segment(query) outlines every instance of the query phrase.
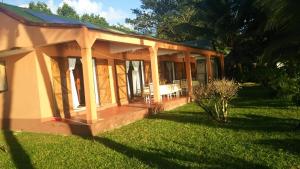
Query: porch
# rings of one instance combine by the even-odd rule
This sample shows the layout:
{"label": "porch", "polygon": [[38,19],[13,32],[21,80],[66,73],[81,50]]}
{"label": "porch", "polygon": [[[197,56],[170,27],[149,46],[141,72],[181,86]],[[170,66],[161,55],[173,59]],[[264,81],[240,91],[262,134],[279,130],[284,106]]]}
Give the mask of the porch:
{"label": "porch", "polygon": [[[92,43],[90,48],[83,48],[75,41],[47,46],[40,49],[39,60],[42,69],[46,64],[48,68],[43,78],[52,83],[47,94],[52,101],[53,113],[53,119],[63,119],[78,123],[83,123],[92,126],[97,126],[97,122],[109,119],[119,112],[124,111],[135,112],[142,108],[147,110],[152,102],[166,104],[173,100],[180,100],[182,96],[188,101],[191,95],[193,84],[204,83],[210,79],[216,77],[212,58],[200,52],[185,52],[184,50],[168,49],[165,47],[158,48],[148,47],[117,42],[96,40]],[[131,121],[134,117],[126,117]],[[113,126],[114,121],[107,125]],[[100,126],[106,126],[103,122]]]}
{"label": "porch", "polygon": [[[97,112],[98,117],[102,117],[94,123],[90,124],[86,122],[86,113],[82,111],[79,115],[74,116],[70,119],[64,119],[54,118],[53,120],[44,122],[39,125],[35,125],[29,130],[40,132],[53,133],[69,135],[73,134],[78,135],[93,135],[118,128],[144,118],[150,115],[149,111],[152,105],[145,103],[141,100],[142,101],[132,103],[125,105],[115,107],[107,108]],[[178,98],[170,98],[172,99],[163,98],[162,103],[165,110],[170,110],[188,103],[187,97],[180,97]]]}

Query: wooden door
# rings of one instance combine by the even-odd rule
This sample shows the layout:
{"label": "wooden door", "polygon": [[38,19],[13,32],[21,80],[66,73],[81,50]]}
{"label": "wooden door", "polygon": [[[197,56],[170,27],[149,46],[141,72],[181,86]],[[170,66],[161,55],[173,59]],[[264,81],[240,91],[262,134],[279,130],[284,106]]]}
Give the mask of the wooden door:
{"label": "wooden door", "polygon": [[53,57],[51,66],[52,70],[53,88],[55,100],[55,109],[58,116],[67,118],[70,117],[70,109],[72,104],[73,104],[72,100],[72,96],[70,80],[70,74],[68,66],[68,58],[54,58]]}
{"label": "wooden door", "polygon": [[151,62],[149,61],[144,61],[144,74],[145,84],[147,85],[152,82],[151,71]]}
{"label": "wooden door", "polygon": [[117,60],[115,61],[116,71],[117,82],[118,90],[118,94],[119,102],[120,104],[124,104],[128,103],[127,86],[126,72],[125,61],[121,60]]}
{"label": "wooden door", "polygon": [[106,105],[111,103],[112,102],[111,95],[110,77],[109,74],[108,61],[104,59],[97,59],[96,62],[96,71],[97,77],[98,91],[100,99],[100,105]]}

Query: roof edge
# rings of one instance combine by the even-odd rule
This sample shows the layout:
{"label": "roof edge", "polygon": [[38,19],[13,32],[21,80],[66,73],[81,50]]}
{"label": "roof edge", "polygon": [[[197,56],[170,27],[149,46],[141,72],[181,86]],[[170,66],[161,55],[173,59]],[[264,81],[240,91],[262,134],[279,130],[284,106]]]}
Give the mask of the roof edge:
{"label": "roof edge", "polygon": [[206,49],[195,47],[191,45],[181,44],[183,43],[173,42],[168,40],[160,39],[143,35],[139,35],[124,33],[117,32],[109,30],[107,30],[99,28],[88,28],[86,25],[82,24],[72,24],[72,25],[57,23],[44,23],[34,22],[30,21],[25,18],[14,13],[0,6],[0,12],[2,12],[12,18],[28,26],[32,26],[49,27],[54,27],[73,28],[80,28],[85,27],[90,30],[93,30],[105,32],[122,36],[132,37],[139,38],[156,41],[169,44],[182,46],[200,50],[213,52],[217,54],[218,55],[222,55],[222,53],[217,51]]}

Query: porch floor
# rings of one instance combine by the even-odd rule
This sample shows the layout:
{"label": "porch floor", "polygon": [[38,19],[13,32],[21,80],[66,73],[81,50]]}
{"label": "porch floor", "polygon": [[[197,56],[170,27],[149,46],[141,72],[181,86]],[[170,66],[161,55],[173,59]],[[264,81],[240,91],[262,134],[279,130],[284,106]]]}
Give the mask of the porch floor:
{"label": "porch floor", "polygon": [[[143,99],[139,99],[126,105],[118,106],[104,109],[97,112],[98,117],[98,121],[104,121],[108,119],[113,118],[116,116],[123,116],[129,113],[134,112],[140,112],[147,111],[147,114],[150,107],[151,109],[151,104],[149,104],[145,103]],[[188,102],[186,97],[178,97],[176,98],[170,98],[172,99],[163,98],[162,102],[165,110],[169,110],[178,107],[178,105],[182,105]],[[77,115],[72,117],[70,120],[79,122],[83,123],[87,123],[86,120],[86,115],[84,114],[80,114],[82,115]]]}
{"label": "porch floor", "polygon": [[[12,126],[11,130],[20,130],[37,132],[70,135],[94,135],[120,127],[131,123],[144,118],[149,115],[150,104],[147,104],[142,101],[138,101],[130,104],[105,109],[98,112],[98,121],[92,124],[86,124],[86,114],[77,115],[70,119],[65,119],[55,120],[43,122],[33,121],[11,122]],[[182,97],[178,98],[168,99],[163,99],[164,110],[169,110],[183,105],[187,103],[188,101],[186,97]],[[23,123],[25,125],[19,125]]]}

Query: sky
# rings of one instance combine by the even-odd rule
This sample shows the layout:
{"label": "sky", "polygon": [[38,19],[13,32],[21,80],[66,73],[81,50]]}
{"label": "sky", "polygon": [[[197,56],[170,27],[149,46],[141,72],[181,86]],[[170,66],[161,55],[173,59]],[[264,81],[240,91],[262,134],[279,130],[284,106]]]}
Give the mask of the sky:
{"label": "sky", "polygon": [[[103,17],[111,24],[117,24],[119,23],[124,25],[130,27],[130,25],[126,25],[125,20],[125,18],[133,18],[134,16],[131,11],[131,9],[138,8],[139,8],[141,4],[140,0],[39,0],[39,1],[44,2],[46,3],[53,13],[56,13],[57,8],[63,5],[63,3],[66,3],[72,7],[81,15],[85,13],[91,13],[98,14]],[[2,1],[5,3],[23,7],[28,7],[29,2],[33,1],[38,3],[38,0],[4,0]]]}

